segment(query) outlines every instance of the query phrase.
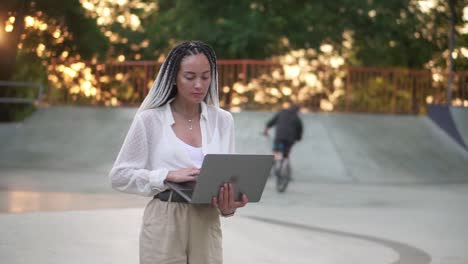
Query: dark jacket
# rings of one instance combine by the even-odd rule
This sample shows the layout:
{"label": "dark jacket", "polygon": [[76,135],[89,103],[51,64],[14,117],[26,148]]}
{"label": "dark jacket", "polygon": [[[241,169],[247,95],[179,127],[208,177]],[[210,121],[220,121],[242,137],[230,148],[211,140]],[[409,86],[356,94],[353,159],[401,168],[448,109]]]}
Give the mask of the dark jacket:
{"label": "dark jacket", "polygon": [[276,126],[275,139],[278,140],[284,140],[293,143],[297,141],[302,139],[303,129],[303,125],[301,120],[298,115],[298,107],[292,107],[292,108],[280,111],[279,113],[275,114],[275,116],[267,122],[266,127],[269,128]]}

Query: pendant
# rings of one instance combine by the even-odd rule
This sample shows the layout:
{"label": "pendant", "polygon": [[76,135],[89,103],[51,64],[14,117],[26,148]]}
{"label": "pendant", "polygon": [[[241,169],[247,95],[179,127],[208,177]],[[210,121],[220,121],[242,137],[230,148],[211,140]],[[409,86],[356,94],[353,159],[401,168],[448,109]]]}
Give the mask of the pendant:
{"label": "pendant", "polygon": [[189,130],[192,130],[193,129],[192,124],[192,120],[190,119],[188,120],[189,124]]}

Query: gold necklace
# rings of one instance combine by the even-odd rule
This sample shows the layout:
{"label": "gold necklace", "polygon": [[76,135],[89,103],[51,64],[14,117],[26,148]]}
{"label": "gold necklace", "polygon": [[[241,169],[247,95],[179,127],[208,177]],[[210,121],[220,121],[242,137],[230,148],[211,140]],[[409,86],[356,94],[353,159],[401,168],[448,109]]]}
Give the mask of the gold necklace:
{"label": "gold necklace", "polygon": [[[187,120],[189,124],[188,128],[191,132],[193,129],[193,122],[192,124],[193,118],[187,118],[186,115],[185,115],[180,112],[174,107],[173,108],[174,112],[175,112],[180,115],[185,119]],[[196,116],[197,115],[193,116],[196,117]]]}
{"label": "gold necklace", "polygon": [[193,128],[192,123],[192,119],[188,119],[189,125],[189,130],[192,130]]}

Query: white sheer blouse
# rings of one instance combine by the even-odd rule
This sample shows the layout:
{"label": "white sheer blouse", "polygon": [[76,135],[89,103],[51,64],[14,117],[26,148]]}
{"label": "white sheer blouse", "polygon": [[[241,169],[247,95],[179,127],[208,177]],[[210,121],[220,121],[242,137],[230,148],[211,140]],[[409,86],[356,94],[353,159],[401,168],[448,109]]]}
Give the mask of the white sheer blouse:
{"label": "white sheer blouse", "polygon": [[204,155],[201,147],[194,147],[186,143],[180,139],[178,140],[183,149],[184,149],[190,158],[194,163],[196,168],[201,168],[204,159]]}
{"label": "white sheer blouse", "polygon": [[[109,176],[113,188],[119,191],[147,196],[152,196],[167,189],[164,182],[169,171],[192,167],[198,167],[178,140],[172,128],[174,120],[169,103],[158,108],[145,110],[136,115],[126,137]],[[202,155],[221,153],[234,153],[234,123],[232,115],[227,111],[202,103],[200,123],[202,138]]]}

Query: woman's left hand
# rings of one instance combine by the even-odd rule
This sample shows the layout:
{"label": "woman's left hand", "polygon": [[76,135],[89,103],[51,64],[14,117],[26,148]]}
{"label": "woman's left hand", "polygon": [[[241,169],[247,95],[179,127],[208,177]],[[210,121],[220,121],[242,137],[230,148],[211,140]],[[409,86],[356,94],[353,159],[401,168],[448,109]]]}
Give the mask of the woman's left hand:
{"label": "woman's left hand", "polygon": [[222,186],[221,186],[217,197],[213,197],[212,202],[213,206],[215,206],[220,211],[223,216],[229,216],[234,214],[236,209],[244,206],[248,203],[248,199],[246,195],[242,194],[241,201],[235,201],[234,193],[234,189],[231,183],[226,183]]}

